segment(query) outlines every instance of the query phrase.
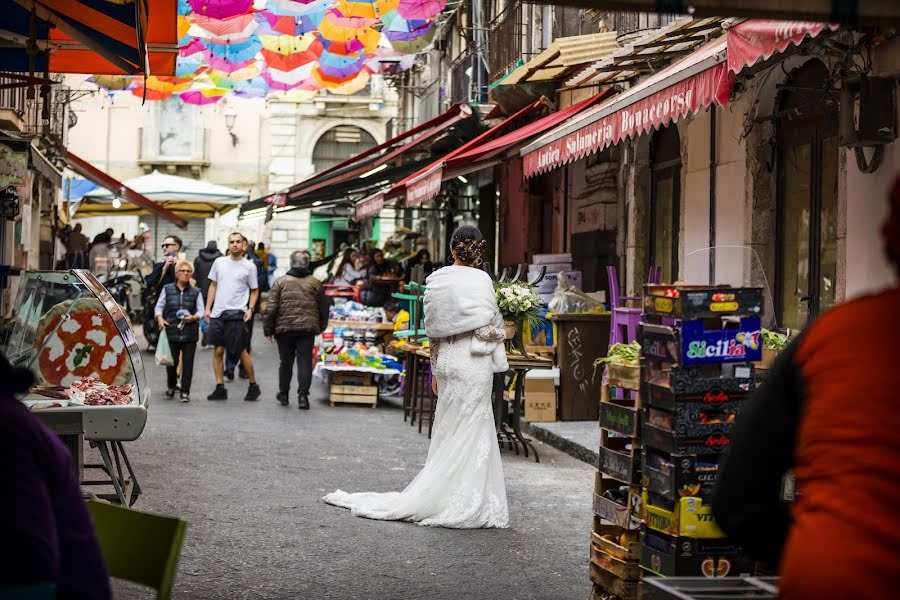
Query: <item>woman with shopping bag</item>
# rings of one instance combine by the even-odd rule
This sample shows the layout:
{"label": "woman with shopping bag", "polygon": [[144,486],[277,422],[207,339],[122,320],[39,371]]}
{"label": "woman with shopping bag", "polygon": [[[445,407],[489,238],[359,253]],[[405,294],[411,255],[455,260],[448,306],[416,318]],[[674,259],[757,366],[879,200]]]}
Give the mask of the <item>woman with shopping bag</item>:
{"label": "woman with shopping bag", "polygon": [[[194,359],[197,343],[199,339],[199,321],[204,315],[204,306],[200,288],[190,285],[194,267],[187,261],[180,261],[176,267],[176,282],[163,286],[154,311],[161,333],[159,345],[164,346],[163,333],[170,349],[171,361],[167,366],[167,390],[164,395],[168,398],[173,398],[175,393],[179,363],[181,361],[181,389],[180,398],[182,402],[189,402]],[[165,357],[156,356],[159,363],[165,364]]]}

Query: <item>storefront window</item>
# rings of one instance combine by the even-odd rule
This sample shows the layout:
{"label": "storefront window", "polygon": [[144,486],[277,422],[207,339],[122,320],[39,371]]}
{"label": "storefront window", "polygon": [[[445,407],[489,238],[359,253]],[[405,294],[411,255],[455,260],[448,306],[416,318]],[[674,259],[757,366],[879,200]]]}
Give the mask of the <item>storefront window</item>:
{"label": "storefront window", "polygon": [[820,61],[810,61],[793,72],[784,87],[779,103],[777,124],[778,162],[778,181],[776,279],[776,304],[779,324],[784,327],[802,328],[809,319],[836,302],[837,264],[837,193],[839,148],[837,136],[838,109],[837,96],[831,88],[828,71]]}
{"label": "storefront window", "polygon": [[681,167],[680,138],[675,124],[661,129],[654,134],[651,144],[651,163],[652,175],[651,188],[649,258],[651,266],[659,266],[661,270],[661,282],[672,282],[678,279],[678,243],[680,204],[680,175]]}

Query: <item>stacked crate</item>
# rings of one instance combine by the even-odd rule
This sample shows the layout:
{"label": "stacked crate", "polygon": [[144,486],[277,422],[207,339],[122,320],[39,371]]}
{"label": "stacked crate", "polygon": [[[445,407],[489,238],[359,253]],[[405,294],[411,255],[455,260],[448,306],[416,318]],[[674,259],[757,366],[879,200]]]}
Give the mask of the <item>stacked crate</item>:
{"label": "stacked crate", "polygon": [[610,364],[607,369],[607,383],[602,386],[599,419],[601,438],[595,486],[590,575],[594,585],[594,598],[620,598],[627,600],[639,597],[640,557],[641,448],[641,412],[639,392],[641,367]]}
{"label": "stacked crate", "polygon": [[643,521],[640,562],[641,569],[656,575],[721,577],[745,570],[738,550],[715,524],[710,504],[722,454],[730,443],[737,416],[744,410],[755,385],[752,361],[760,360],[762,343],[759,316],[762,310],[762,290],[757,288],[724,288],[648,285],[644,299],[644,321],[641,326],[642,366],[641,383],[643,460],[641,464]]}

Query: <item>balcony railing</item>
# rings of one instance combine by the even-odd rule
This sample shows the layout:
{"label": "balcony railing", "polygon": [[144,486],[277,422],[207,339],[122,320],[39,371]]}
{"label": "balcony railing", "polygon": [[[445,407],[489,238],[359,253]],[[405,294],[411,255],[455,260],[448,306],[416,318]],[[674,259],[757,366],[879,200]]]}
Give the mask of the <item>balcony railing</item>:
{"label": "balcony railing", "polygon": [[491,22],[489,26],[489,50],[487,59],[490,72],[489,80],[494,81],[504,75],[521,59],[527,62],[537,53],[528,47],[526,36],[526,13],[530,5],[516,1],[508,4]]}

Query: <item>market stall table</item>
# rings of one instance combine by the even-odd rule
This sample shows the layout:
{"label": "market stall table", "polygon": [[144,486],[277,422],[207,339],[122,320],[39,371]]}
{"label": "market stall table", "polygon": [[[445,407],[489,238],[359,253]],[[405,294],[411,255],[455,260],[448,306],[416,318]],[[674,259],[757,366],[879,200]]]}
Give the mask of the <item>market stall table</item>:
{"label": "market stall table", "polygon": [[[532,369],[550,369],[553,365],[550,359],[535,357],[527,357],[517,353],[506,353],[510,369],[505,373],[495,374],[493,397],[493,406],[498,442],[514,450],[518,455],[520,445],[526,457],[529,457],[529,447],[537,463],[539,456],[531,440],[522,435],[521,426],[525,374]],[[425,377],[421,377],[419,365],[428,365],[430,361],[430,349],[418,347],[408,353],[407,373],[409,378],[406,384],[410,395],[409,406],[420,415],[420,433],[421,431],[421,416],[424,409],[424,395],[431,393],[429,386],[423,385]],[[513,391],[512,411],[509,410],[504,393],[511,382],[514,386]],[[433,417],[433,407],[428,407],[429,417]],[[404,407],[408,406],[404,397]]]}
{"label": "market stall table", "polygon": [[330,395],[330,403],[334,406],[339,403],[360,404],[370,405],[373,409],[377,406],[378,394],[378,385],[371,385],[372,375],[399,375],[400,371],[393,368],[380,368],[338,364],[327,364],[320,361],[315,368],[313,374],[323,381],[327,379],[326,373],[330,373],[332,377]]}

